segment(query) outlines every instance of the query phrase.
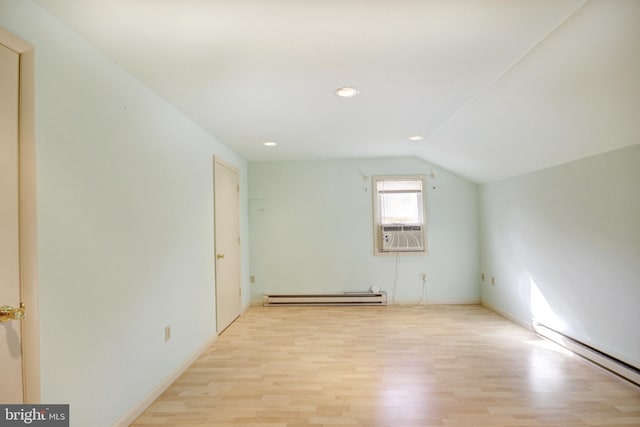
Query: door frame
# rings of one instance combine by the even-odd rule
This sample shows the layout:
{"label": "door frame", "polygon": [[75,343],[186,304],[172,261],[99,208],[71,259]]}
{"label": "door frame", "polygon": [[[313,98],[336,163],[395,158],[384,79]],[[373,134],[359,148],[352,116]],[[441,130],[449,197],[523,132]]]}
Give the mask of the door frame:
{"label": "door frame", "polygon": [[19,55],[19,152],[19,234],[20,280],[21,301],[25,303],[26,317],[21,321],[22,336],[23,402],[30,404],[41,403],[40,365],[39,311],[38,304],[37,261],[36,167],[35,118],[34,47],[30,44],[0,27],[0,43]]}

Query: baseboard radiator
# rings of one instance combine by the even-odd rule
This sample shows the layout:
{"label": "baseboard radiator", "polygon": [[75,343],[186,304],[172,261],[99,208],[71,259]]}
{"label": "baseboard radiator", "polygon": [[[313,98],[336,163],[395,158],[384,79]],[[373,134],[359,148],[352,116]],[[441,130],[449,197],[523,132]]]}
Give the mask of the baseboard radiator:
{"label": "baseboard radiator", "polygon": [[625,362],[611,356],[583,343],[561,333],[537,322],[533,322],[533,329],[537,334],[558,344],[600,367],[612,373],[629,381],[637,386],[640,386],[640,369]]}
{"label": "baseboard radiator", "polygon": [[380,292],[376,293],[370,292],[361,293],[353,292],[338,294],[289,294],[263,295],[263,306],[377,306],[387,305],[387,297],[386,292]]}

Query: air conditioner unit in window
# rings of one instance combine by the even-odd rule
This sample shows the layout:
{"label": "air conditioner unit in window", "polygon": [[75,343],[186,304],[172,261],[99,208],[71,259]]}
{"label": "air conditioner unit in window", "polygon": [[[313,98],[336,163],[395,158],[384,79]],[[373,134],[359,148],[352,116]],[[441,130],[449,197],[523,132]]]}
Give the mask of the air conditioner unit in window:
{"label": "air conditioner unit in window", "polygon": [[382,252],[423,251],[424,247],[422,225],[416,224],[396,224],[392,225],[381,225],[380,230],[381,242],[380,249]]}

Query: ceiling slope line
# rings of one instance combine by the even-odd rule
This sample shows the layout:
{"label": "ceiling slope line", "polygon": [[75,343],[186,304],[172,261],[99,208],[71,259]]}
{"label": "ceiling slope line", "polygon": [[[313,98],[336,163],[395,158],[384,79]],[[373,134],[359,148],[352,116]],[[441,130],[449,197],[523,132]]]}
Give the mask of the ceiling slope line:
{"label": "ceiling slope line", "polygon": [[[502,72],[485,87],[479,91],[476,95],[472,96],[466,103],[452,114],[424,139],[427,145],[438,133],[449,125],[454,119],[465,111],[499,82],[503,79],[546,40],[569,20],[576,15],[576,13],[586,5],[591,0],[584,0],[572,10],[562,19],[529,48],[526,50]],[[424,156],[425,150],[417,154]],[[425,157],[420,157],[424,159]]]}

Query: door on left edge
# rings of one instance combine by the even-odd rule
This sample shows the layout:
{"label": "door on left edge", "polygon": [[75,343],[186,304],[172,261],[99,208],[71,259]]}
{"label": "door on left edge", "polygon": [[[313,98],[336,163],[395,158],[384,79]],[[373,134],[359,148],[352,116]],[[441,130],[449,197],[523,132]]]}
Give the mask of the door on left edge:
{"label": "door on left edge", "polygon": [[21,321],[10,317],[20,317],[19,309],[21,301],[20,282],[19,226],[19,159],[18,155],[19,127],[19,54],[0,44],[0,308],[0,335],[0,403],[23,403],[22,330]]}

